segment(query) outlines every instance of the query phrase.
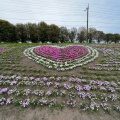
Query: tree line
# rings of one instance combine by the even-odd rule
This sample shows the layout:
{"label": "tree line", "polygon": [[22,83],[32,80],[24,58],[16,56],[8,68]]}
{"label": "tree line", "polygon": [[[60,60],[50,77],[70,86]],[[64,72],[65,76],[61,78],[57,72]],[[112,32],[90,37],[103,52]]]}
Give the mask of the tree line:
{"label": "tree line", "polygon": [[99,44],[102,41],[107,43],[112,42],[116,43],[120,42],[120,34],[116,33],[117,34],[108,33],[106,34],[102,31],[97,30],[94,28],[89,28],[88,38],[90,38],[87,41],[87,34],[86,36],[87,31],[85,27],[81,27],[77,29],[77,28],[74,27],[70,29],[68,29],[65,27],[60,27],[54,24],[49,25],[43,21],[39,22],[38,24],[34,23],[27,23],[25,24],[19,23],[15,25],[14,25],[9,22],[5,20],[0,19],[0,42],[20,42],[24,43],[28,41],[35,43],[39,42],[44,43],[48,42],[55,43],[62,42],[60,43],[67,42],[72,42],[77,41],[81,43],[86,42],[92,43],[95,39]]}

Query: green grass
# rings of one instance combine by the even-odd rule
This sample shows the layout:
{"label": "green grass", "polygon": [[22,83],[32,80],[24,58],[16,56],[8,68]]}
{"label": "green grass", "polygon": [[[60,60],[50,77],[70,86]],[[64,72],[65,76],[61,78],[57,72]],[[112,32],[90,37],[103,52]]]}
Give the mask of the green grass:
{"label": "green grass", "polygon": [[73,44],[72,45],[84,44],[82,43],[54,43],[50,44],[44,43],[43,44],[39,43],[0,43],[0,47],[11,47],[24,46],[33,46],[46,45],[62,45],[60,46],[65,45]]}

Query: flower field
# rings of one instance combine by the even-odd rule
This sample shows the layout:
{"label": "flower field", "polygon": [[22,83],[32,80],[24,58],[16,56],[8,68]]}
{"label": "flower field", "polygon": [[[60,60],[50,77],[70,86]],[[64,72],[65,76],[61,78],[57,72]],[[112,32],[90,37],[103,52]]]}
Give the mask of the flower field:
{"label": "flower field", "polygon": [[120,113],[120,45],[92,45],[88,46],[80,45],[69,45],[61,47],[59,46],[35,46],[29,45],[31,46],[25,46],[11,47],[3,52],[3,51],[0,47],[0,107],[11,106],[16,106],[24,108],[37,107],[41,108],[60,109],[68,108],[80,111],[88,111],[93,112],[102,110],[106,112],[111,114],[113,112]]}
{"label": "flower field", "polygon": [[[85,79],[76,78],[70,77],[44,77],[40,78],[28,77],[23,77],[14,75],[12,76],[0,76],[0,85],[3,86],[0,91],[1,98],[0,99],[0,105],[2,106],[11,104],[23,106],[23,107],[34,106],[44,107],[45,106],[62,108],[66,106],[73,108],[77,108],[82,110],[85,111],[89,110],[96,111],[100,109],[100,107],[109,112],[113,108],[120,112],[120,108],[119,104],[116,104],[116,102],[119,102],[120,98],[119,94],[116,94],[120,92],[120,82],[97,81],[93,80],[88,81]],[[30,87],[28,88],[19,88],[22,87],[25,86]],[[114,104],[112,105],[111,105],[107,102],[111,102]],[[32,86],[32,89],[29,88]],[[89,100],[89,102],[86,101]]]}

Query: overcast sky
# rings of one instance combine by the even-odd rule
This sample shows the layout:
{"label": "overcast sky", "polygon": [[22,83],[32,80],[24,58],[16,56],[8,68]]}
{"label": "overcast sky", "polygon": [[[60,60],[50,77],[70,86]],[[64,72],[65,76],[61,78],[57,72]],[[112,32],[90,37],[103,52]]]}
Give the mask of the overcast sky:
{"label": "overcast sky", "polygon": [[89,4],[89,27],[93,27],[106,33],[120,33],[120,0],[0,0],[0,19],[8,20],[10,22],[14,24],[19,23],[26,23],[30,22],[33,23],[37,23],[41,21],[45,21],[47,24],[51,24],[53,23],[59,26],[64,26],[68,28],[76,27],[78,28],[84,26],[82,27],[86,27],[87,12],[85,11],[88,6],[88,2]]}

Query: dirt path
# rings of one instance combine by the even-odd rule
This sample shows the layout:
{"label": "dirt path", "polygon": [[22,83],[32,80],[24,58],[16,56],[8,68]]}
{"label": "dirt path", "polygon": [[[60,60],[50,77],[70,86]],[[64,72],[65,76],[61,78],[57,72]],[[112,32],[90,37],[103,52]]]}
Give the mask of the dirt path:
{"label": "dirt path", "polygon": [[52,111],[47,108],[42,109],[38,108],[33,109],[29,108],[22,110],[21,110],[18,108],[3,107],[1,108],[0,109],[0,120],[120,120],[120,114],[116,112],[113,112],[112,115],[110,115],[101,110],[100,112],[89,113],[84,112],[80,112],[77,110],[67,109],[69,108],[64,109],[63,111],[57,110]]}

